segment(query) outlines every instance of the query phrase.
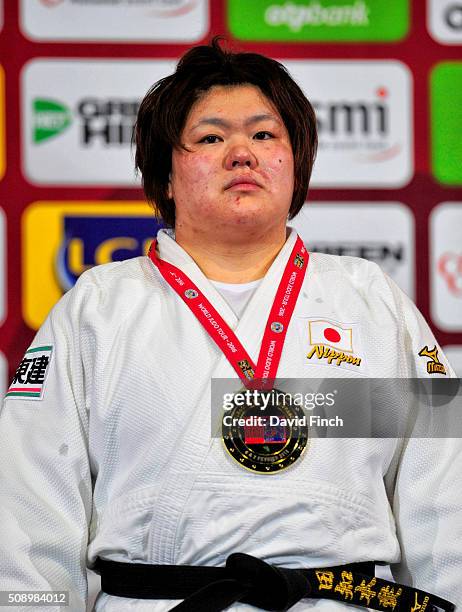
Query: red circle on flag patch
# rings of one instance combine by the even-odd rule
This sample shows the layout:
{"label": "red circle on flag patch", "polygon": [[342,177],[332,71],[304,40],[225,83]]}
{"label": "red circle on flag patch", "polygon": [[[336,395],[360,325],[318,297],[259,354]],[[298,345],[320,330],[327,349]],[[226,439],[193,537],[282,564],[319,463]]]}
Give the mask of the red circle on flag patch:
{"label": "red circle on flag patch", "polygon": [[336,343],[340,341],[341,337],[339,333],[335,329],[331,328],[326,328],[323,333],[326,340],[330,342],[334,342]]}

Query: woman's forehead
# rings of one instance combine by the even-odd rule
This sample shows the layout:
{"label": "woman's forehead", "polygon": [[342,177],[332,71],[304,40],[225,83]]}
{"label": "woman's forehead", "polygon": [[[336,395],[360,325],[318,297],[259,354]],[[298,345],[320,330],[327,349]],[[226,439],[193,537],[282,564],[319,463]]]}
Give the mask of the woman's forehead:
{"label": "woman's forehead", "polygon": [[186,122],[187,127],[191,128],[200,121],[206,118],[213,118],[228,117],[238,119],[244,121],[252,116],[261,116],[262,118],[268,118],[272,117],[277,120],[281,120],[279,113],[272,102],[262,92],[257,86],[249,84],[243,84],[239,85],[216,85],[205,91],[197,101],[192,106]]}

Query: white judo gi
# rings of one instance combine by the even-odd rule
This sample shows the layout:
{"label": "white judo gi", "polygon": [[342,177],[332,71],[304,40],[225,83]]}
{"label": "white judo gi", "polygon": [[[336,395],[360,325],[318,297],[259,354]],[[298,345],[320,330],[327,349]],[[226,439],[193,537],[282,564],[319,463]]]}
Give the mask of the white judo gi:
{"label": "white judo gi", "polygon": [[[232,552],[244,552],[285,567],[320,567],[370,560],[391,564],[396,580],[442,596],[462,606],[462,459],[460,439],[313,439],[304,455],[289,469],[274,475],[258,475],[241,469],[223,450],[222,441],[210,438],[210,378],[235,378],[237,389],[243,387],[227,359],[146,256],[93,268],[56,304],[30,347],[46,349],[51,358],[39,397],[13,396],[5,400],[0,416],[0,590],[70,590],[70,612],[84,612],[87,598],[86,567],[98,557],[127,562],[221,566]],[[376,265],[358,258],[311,254],[304,282],[289,327],[277,375],[285,378],[362,377],[385,378],[427,376],[427,358],[417,355],[424,346],[431,350],[437,342],[416,307]],[[239,319],[189,256],[163,229],[157,238],[160,257],[182,269],[214,305],[256,362],[266,322],[284,266],[296,240],[293,231]],[[351,331],[353,354],[360,362],[333,362],[312,348],[315,342],[308,332],[324,324]],[[169,610],[175,602],[128,599],[99,594],[96,611]],[[304,599],[292,610],[349,610],[351,606],[326,600]],[[440,350],[438,356],[448,376],[455,375]],[[256,610],[251,605],[235,604],[232,610]]]}

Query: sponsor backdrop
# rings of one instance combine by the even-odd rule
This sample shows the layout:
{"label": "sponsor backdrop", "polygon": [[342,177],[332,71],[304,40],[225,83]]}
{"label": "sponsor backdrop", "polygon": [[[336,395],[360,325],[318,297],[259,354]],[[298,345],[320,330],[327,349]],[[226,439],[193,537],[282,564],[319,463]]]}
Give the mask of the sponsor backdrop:
{"label": "sponsor backdrop", "polygon": [[312,101],[318,117],[320,145],[307,205],[293,222],[311,250],[364,257],[380,264],[415,301],[462,375],[462,0],[79,0],[0,0],[0,388],[1,392],[49,310],[84,270],[94,265],[144,254],[159,226],[143,199],[139,178],[134,174],[131,135],[139,102],[152,83],[171,72],[178,57],[192,45],[208,41],[214,34],[225,34],[234,49],[263,52],[283,62]]}

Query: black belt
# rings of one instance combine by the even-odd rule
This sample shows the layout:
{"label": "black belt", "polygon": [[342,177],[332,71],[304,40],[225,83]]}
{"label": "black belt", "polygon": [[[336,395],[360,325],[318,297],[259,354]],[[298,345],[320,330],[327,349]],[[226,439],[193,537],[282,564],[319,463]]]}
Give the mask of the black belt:
{"label": "black belt", "polygon": [[101,590],[110,595],[140,599],[185,599],[171,610],[177,612],[219,612],[236,602],[251,604],[264,610],[287,610],[303,598],[322,598],[388,612],[436,612],[440,609],[449,612],[455,611],[455,605],[430,593],[374,577],[374,562],[357,563],[333,567],[306,569],[292,569],[270,565],[255,557],[241,553],[233,553],[227,558],[225,567],[214,567],[179,565],[155,565],[117,562],[98,558],[94,569],[101,575]]}

